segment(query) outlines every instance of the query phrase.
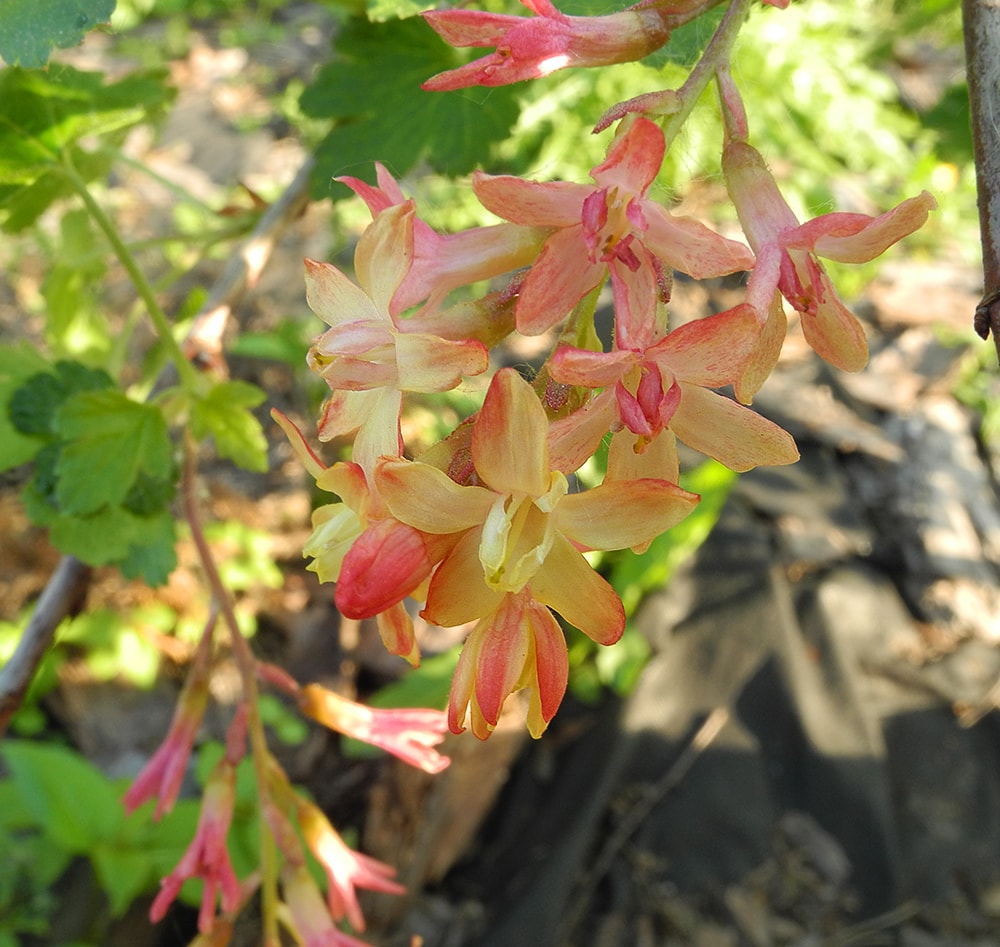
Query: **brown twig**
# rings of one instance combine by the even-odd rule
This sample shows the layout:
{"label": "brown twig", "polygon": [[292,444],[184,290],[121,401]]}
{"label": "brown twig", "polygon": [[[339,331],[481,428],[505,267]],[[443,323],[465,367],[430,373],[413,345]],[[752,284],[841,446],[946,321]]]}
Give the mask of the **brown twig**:
{"label": "brown twig", "polygon": [[[238,252],[234,253],[210,291],[207,301],[195,319],[183,346],[186,357],[199,367],[222,367],[222,338],[227,322],[244,293],[256,283],[275,246],[289,226],[300,216],[308,202],[309,180],[313,164],[311,157],[303,165],[285,191],[263,216]],[[91,569],[72,556],[64,556],[46,585],[12,657],[0,670],[0,737],[4,734],[8,722],[20,706],[42,658],[52,643],[56,629],[62,620],[83,607]]]}
{"label": "brown twig", "polygon": [[975,312],[974,326],[978,334],[985,340],[992,331],[1000,362],[1000,6],[993,0],[963,0],[963,15],[970,107],[975,159],[984,275],[984,295]]}
{"label": "brown twig", "polygon": [[220,376],[226,375],[222,341],[226,327],[235,307],[246,292],[255,286],[277,243],[289,225],[301,215],[308,203],[313,161],[309,158],[283,193],[267,210],[239,251],[230,257],[222,273],[213,286],[205,303],[194,319],[182,346],[185,356],[199,368],[210,369]]}
{"label": "brown twig", "polygon": [[11,719],[21,705],[38,665],[54,639],[56,629],[63,619],[77,613],[83,606],[92,569],[72,556],[64,556],[44,588],[26,628],[11,658],[0,670],[0,737],[4,734]]}

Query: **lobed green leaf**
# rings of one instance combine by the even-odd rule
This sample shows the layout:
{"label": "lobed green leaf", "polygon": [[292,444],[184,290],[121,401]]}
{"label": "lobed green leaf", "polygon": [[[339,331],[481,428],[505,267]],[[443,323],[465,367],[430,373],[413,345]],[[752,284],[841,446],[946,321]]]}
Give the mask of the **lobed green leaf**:
{"label": "lobed green leaf", "polygon": [[125,500],[140,471],[144,470],[155,479],[164,477],[173,467],[173,448],[163,414],[157,407],[132,401],[121,391],[110,389],[82,394],[67,401],[58,412],[57,428],[65,442],[56,465],[58,480],[56,494],[61,510],[70,514],[86,515],[97,511],[106,504],[117,506]]}
{"label": "lobed green leaf", "polygon": [[212,387],[207,394],[195,399],[191,411],[191,428],[195,438],[211,437],[220,456],[231,460],[242,468],[253,471],[265,471],[267,467],[267,442],[260,423],[249,409],[261,404],[267,395],[257,386],[241,381],[224,381]]}
{"label": "lobed green leaf", "polygon": [[335,119],[337,124],[317,149],[316,179],[319,196],[329,195],[329,178],[348,173],[370,178],[374,161],[379,160],[400,176],[423,161],[446,174],[464,174],[488,162],[496,144],[506,139],[519,116],[518,93],[510,87],[491,89],[466,89],[454,92],[424,92],[419,84],[439,72],[456,67],[465,59],[441,40],[420,18],[376,24],[355,16],[344,25],[335,42],[336,59],[321,69],[314,83],[302,94],[301,107],[310,117]]}
{"label": "lobed green leaf", "polygon": [[115,0],[5,0],[0,7],[0,55],[9,65],[36,68],[45,66],[53,47],[66,48],[80,42],[87,31],[109,21],[115,7]]}

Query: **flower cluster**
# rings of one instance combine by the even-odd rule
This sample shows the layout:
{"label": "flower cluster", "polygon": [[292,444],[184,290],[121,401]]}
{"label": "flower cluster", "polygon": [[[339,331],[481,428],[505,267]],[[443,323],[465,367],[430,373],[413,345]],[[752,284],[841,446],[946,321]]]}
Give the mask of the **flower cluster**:
{"label": "flower cluster", "polygon": [[[335,583],[335,604],[348,619],[375,619],[386,649],[417,666],[421,654],[407,599],[417,603],[426,622],[468,630],[453,678],[447,710],[374,710],[244,655],[246,702],[234,719],[225,755],[208,780],[196,837],[153,903],[152,916],[160,919],[189,877],[204,881],[197,944],[227,944],[236,913],[260,883],[272,886],[261,901],[273,909],[267,943],[276,943],[278,922],[306,947],[364,946],[337,926],[365,930],[357,890],[401,893],[392,868],[350,849],[317,806],[300,796],[265,748],[260,720],[249,722],[264,832],[273,848],[264,878],[237,879],[226,845],[255,687],[247,676],[281,688],[305,716],[435,774],[450,762],[436,750],[446,730],[489,738],[513,692],[528,690],[527,728],[535,738],[544,732],[562,701],[570,673],[564,623],[605,647],[619,641],[627,620],[621,599],[587,557],[592,552],[630,549],[639,553],[695,510],[700,498],[681,487],[678,442],[736,471],[792,463],[799,457],[792,436],[749,406],[780,358],[790,307],[816,354],[841,370],[859,371],[869,356],[862,325],[838,297],[820,259],[864,263],[921,226],[936,203],[926,192],[877,217],[833,212],[802,223],[796,218],[751,137],[728,57],[750,0],[731,0],[701,60],[682,88],[653,91],[609,106],[594,131],[614,130],[589,183],[474,173],[470,187],[481,205],[502,222],[445,235],[432,230],[386,168],[376,164],[376,183],[340,178],[367,206],[373,219],[356,244],[353,278],[326,262],[305,261],[306,300],[328,327],[309,348],[308,365],[330,388],[317,425],[320,442],[352,440],[350,460],[324,464],[288,417],[271,412],[328,502],[315,509],[304,552],[320,581]],[[533,17],[455,10],[425,13],[426,22],[451,45],[493,48],[485,57],[425,80],[428,91],[502,85],[573,67],[602,67],[645,57],[719,0],[656,0],[596,17],[566,16],[548,0],[522,0]],[[665,206],[656,185],[676,130],[712,80],[717,84],[725,131],[719,164],[746,241],[733,239]],[[125,798],[130,809],[157,797],[157,817],[175,803],[205,707],[212,640],[209,624],[169,736]],[[477,377],[482,405],[438,444],[416,453],[400,421],[409,398],[444,394]],[[676,273],[696,280],[749,273],[742,302],[678,325],[668,315]],[[491,352],[514,332],[551,341],[549,355],[531,375],[492,366]],[[595,327],[598,297],[609,284],[614,330],[603,344]],[[579,470],[605,445],[607,461],[601,482],[583,489]],[[307,851],[327,875],[325,899],[307,865]],[[781,9],[789,0],[762,0]]]}
{"label": "flower cluster", "polygon": [[[862,327],[837,296],[817,257],[864,262],[921,225],[935,201],[925,193],[878,217],[833,213],[802,224],[792,215],[763,159],[748,141],[741,104],[721,57],[717,65],[728,133],[720,164],[747,243],[721,236],[699,221],[671,213],[653,193],[668,145],[659,117],[681,111],[698,89],[650,93],[609,108],[601,127],[617,123],[604,161],[592,170],[592,183],[534,180],[476,172],[470,185],[480,203],[504,222],[444,236],[430,229],[384,166],[377,167],[377,185],[343,177],[373,214],[355,255],[356,285],[333,266],[306,261],[309,305],[332,327],[310,349],[309,362],[332,389],[318,426],[321,441],[354,434],[352,461],[320,469],[300,433],[279,419],[322,488],[340,499],[317,509],[305,552],[321,580],[336,582],[336,604],[349,618],[376,618],[388,649],[416,664],[420,654],[404,599],[416,598],[430,623],[471,628],[455,672],[448,710],[449,728],[489,737],[511,692],[529,689],[528,729],[537,737],[552,719],[568,683],[567,647],[557,616],[604,646],[619,640],[625,619],[620,598],[584,557],[589,550],[645,549],[655,537],[687,516],[700,499],[678,486],[677,440],[737,471],[794,462],[798,455],[791,436],[748,406],[777,361],[787,327],[782,297],[800,316],[805,337],[822,358],[847,371],[864,367],[868,353]],[[432,90],[510,83],[571,66],[600,66],[638,58],[668,41],[671,29],[702,11],[706,3],[645,4],[601,17],[567,17],[546,0],[525,1],[534,18],[455,10],[424,14],[430,25],[454,46],[495,46],[493,54],[424,82]],[[444,392],[489,371],[489,349],[513,331],[534,337],[559,330],[552,352],[533,381],[508,368],[493,373],[480,410],[440,444],[414,459],[399,433],[403,392]],[[671,326],[667,312],[675,272],[700,279],[750,272],[744,303],[686,324]],[[610,458],[603,483],[581,492],[573,474],[610,437]],[[608,348],[594,342],[595,299],[610,282],[615,332]],[[449,305],[453,290],[494,280],[491,294]]]}

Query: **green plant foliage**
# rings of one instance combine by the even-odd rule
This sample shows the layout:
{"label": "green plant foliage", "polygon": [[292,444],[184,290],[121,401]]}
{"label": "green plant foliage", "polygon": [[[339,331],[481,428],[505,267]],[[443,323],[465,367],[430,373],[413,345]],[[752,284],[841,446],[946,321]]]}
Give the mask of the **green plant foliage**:
{"label": "green plant foliage", "polygon": [[100,136],[108,143],[118,142],[130,127],[157,119],[173,96],[164,71],[152,70],[136,73],[109,84],[101,73],[84,72],[60,64],[43,72],[11,67],[0,72],[0,188],[0,222],[6,232],[17,232],[32,224],[53,201],[74,194],[75,186],[66,174],[67,161],[85,182],[107,174],[113,159],[110,150],[85,150],[80,140]]}
{"label": "green plant foliage", "polygon": [[48,432],[44,427],[40,433],[36,426],[24,418],[20,424],[13,416],[11,402],[16,392],[20,389],[34,376],[47,373],[50,366],[37,350],[26,341],[13,345],[0,345],[0,471],[8,470],[29,461],[45,443],[43,435]]}
{"label": "green plant foliage", "polygon": [[[331,196],[331,177],[348,173],[372,179],[374,161],[379,160],[400,176],[422,162],[445,174],[464,174],[488,162],[497,142],[505,139],[518,116],[517,92],[508,87],[487,90],[473,89],[442,93],[421,91],[420,83],[440,71],[456,67],[464,60],[418,19],[377,24],[355,16],[336,35],[334,60],[321,69],[314,83],[305,90],[300,101],[304,113],[310,117],[335,119],[336,124],[317,149],[316,196]],[[347,196],[347,189],[339,189],[339,196]]]}
{"label": "green plant foliage", "polygon": [[239,520],[234,519],[207,524],[205,528],[206,539],[218,550],[218,566],[223,583],[230,589],[244,591],[257,587],[280,588],[284,577],[272,558],[272,536],[263,530],[255,528]]}
{"label": "green plant foliage", "polygon": [[51,540],[58,549],[93,565],[118,564],[128,578],[142,576],[151,584],[163,584],[175,564],[173,519],[167,508],[174,495],[176,476],[172,445],[162,411],[158,407],[135,402],[113,387],[106,373],[75,362],[64,361],[24,378],[9,396],[7,417],[24,441],[9,460],[23,462],[29,445],[34,445],[35,472],[23,495],[26,512],[36,524],[49,527]]}
{"label": "green plant foliage", "polygon": [[267,395],[259,388],[247,382],[231,380],[216,383],[203,395],[194,399],[191,411],[191,431],[197,439],[212,437],[219,456],[231,460],[244,469],[264,472],[267,468],[267,442],[260,423],[249,409],[261,404]]}
{"label": "green plant foliage", "polygon": [[5,0],[0,7],[0,55],[9,65],[36,68],[46,66],[52,47],[65,48],[79,43],[87,31],[109,21],[115,7],[115,0]]}
{"label": "green plant foliage", "polygon": [[[182,801],[158,824],[137,815],[126,819],[121,803],[125,781],[108,779],[80,755],[59,745],[7,740],[0,748],[0,755],[10,776],[0,782],[0,833],[17,831],[4,848],[5,860],[21,860],[28,866],[23,885],[32,891],[46,891],[74,855],[90,859],[114,916],[121,916],[138,895],[156,889],[160,877],[170,871],[187,846],[196,827],[198,803]],[[21,858],[24,851],[38,858]]]}
{"label": "green plant foliage", "polygon": [[95,680],[102,681],[121,679],[141,688],[150,688],[155,681],[160,664],[160,652],[140,631],[144,623],[142,612],[122,614],[106,609],[98,609],[80,615],[62,624],[58,632],[57,641],[61,654],[65,655],[67,647],[81,650],[88,672]]}
{"label": "green plant foliage", "polygon": [[173,447],[162,412],[154,406],[135,402],[118,390],[108,389],[103,391],[85,392],[65,402],[58,413],[58,430],[65,442],[56,465],[57,478],[56,498],[62,511],[77,515],[91,514],[106,506],[123,505],[141,472],[153,480],[172,481]]}

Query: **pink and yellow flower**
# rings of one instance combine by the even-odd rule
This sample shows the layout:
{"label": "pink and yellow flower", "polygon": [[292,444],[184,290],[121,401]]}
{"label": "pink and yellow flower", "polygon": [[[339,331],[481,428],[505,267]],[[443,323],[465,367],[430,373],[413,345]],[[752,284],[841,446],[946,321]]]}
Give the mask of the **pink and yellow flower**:
{"label": "pink and yellow flower", "polygon": [[281,875],[285,912],[283,920],[302,947],[370,947],[367,943],[345,933],[336,927],[319,890],[308,869],[302,864],[287,864],[282,867]]}
{"label": "pink and yellow flower", "polygon": [[212,644],[215,620],[213,616],[202,635],[175,710],[171,726],[165,739],[124,795],[123,801],[127,814],[132,812],[139,806],[153,797],[158,799],[153,817],[155,821],[171,811],[179,794],[194,743],[207,705]]}
{"label": "pink and yellow flower", "polygon": [[[553,378],[567,384],[614,390],[614,402],[606,398],[602,403],[609,428],[617,420],[636,436],[635,449],[641,452],[668,427],[685,444],[739,472],[760,465],[780,465],[794,462],[799,457],[791,436],[777,425],[735,401],[711,389],[735,383],[759,340],[760,329],[754,308],[743,303],[731,310],[682,325],[645,349],[618,348],[606,354],[560,345],[549,366]],[[601,432],[592,415],[586,419],[595,436]]]}
{"label": "pink and yellow flower", "polygon": [[226,844],[226,840],[233,813],[235,798],[235,766],[225,758],[217,765],[205,787],[196,835],[175,869],[161,881],[161,888],[150,909],[150,920],[155,923],[162,919],[187,879],[197,877],[204,881],[202,901],[198,919],[198,928],[203,934],[212,931],[218,896],[224,915],[235,915],[241,903],[241,888],[233,870]]}
{"label": "pink and yellow flower", "polygon": [[360,932],[365,930],[366,924],[358,899],[357,890],[363,889],[398,895],[406,893],[405,887],[393,880],[397,872],[391,866],[351,849],[317,806],[296,794],[295,801],[297,820],[305,842],[324,870],[328,879],[327,902],[332,919],[338,922],[346,917],[353,929]]}
{"label": "pink and yellow flower", "polygon": [[[664,11],[661,5],[639,4],[627,10],[601,16],[588,17],[563,15],[549,0],[521,0],[536,16],[531,18],[467,10],[431,11],[423,15],[431,27],[451,45],[457,47],[495,47],[495,52],[459,68],[438,74],[422,84],[422,88],[433,91],[453,90],[473,85],[497,86],[544,76],[563,68],[605,66],[637,60],[656,50],[669,40],[671,30],[696,14],[688,11],[686,17],[671,16],[673,9]],[[707,4],[699,3],[687,7],[702,7]]]}
{"label": "pink and yellow flower", "polygon": [[336,731],[380,748],[429,773],[439,773],[449,765],[450,759],[440,754],[434,747],[442,742],[446,724],[445,714],[438,710],[418,708],[373,708],[349,700],[317,684],[311,684],[302,688],[299,700],[300,708],[305,715]]}
{"label": "pink and yellow flower", "polygon": [[[376,467],[376,487],[394,517],[422,532],[457,537],[432,576],[422,616],[444,627],[480,620],[467,645],[471,656],[464,659],[463,668],[475,667],[476,693],[485,688],[476,703],[487,728],[495,725],[502,697],[528,680],[539,685],[533,729],[540,733],[558,704],[566,681],[554,654],[565,649],[565,641],[554,637],[555,624],[542,617],[549,607],[600,644],[612,644],[624,629],[624,611],[615,590],[591,568],[580,550],[640,547],[687,516],[699,498],[660,478],[607,482],[584,493],[570,494],[566,474],[550,467],[547,442],[548,420],[530,385],[509,368],[495,375],[472,431],[471,450],[477,483],[461,486],[432,465],[386,457]],[[467,683],[453,688],[450,715],[453,730],[458,727],[462,701],[470,700]]]}
{"label": "pink and yellow flower", "polygon": [[[453,289],[501,275],[526,266],[536,257],[547,231],[508,223],[472,228],[453,234],[440,234],[418,217],[413,217],[413,259],[411,267],[392,297],[390,311],[395,316],[424,301],[426,310],[434,311]],[[395,179],[382,164],[376,162],[377,188],[355,177],[340,177],[335,179],[345,184],[364,200],[374,217],[387,208],[405,204],[407,200]],[[475,326],[472,335],[465,326],[459,325],[465,336],[489,343],[497,340],[495,331],[489,326]],[[448,321],[436,321],[433,331],[445,338],[459,338],[448,331]],[[415,324],[427,329],[428,318],[422,310]]]}
{"label": "pink and yellow flower", "polygon": [[480,342],[447,340],[424,332],[411,332],[391,311],[391,300],[408,273],[413,259],[413,201],[382,210],[359,240],[355,256],[356,285],[332,265],[306,260],[306,290],[309,306],[331,326],[309,349],[308,365],[323,377],[333,392],[325,406],[318,430],[321,441],[356,433],[352,457],[369,475],[378,456],[402,454],[399,421],[402,391],[441,392],[456,387],[465,375],[476,375],[487,369],[488,352]]}
{"label": "pink and yellow flower", "polygon": [[720,236],[693,219],[673,216],[647,195],[662,163],[666,143],[659,127],[647,119],[637,118],[612,143],[606,160],[591,172],[597,186],[560,182],[529,182],[513,176],[490,176],[477,171],[472,184],[481,204],[499,216],[520,225],[555,229],[520,286],[516,312],[517,329],[524,334],[541,334],[557,322],[610,273],[620,331],[628,338],[655,320],[656,303],[667,295],[670,277],[664,268],[675,269],[700,279],[751,268],[753,258],[747,246]]}
{"label": "pink and yellow flower", "polygon": [[[443,554],[439,540],[419,533],[411,527],[391,518],[377,496],[372,494],[364,471],[357,463],[337,463],[327,468],[310,448],[300,430],[281,412],[273,409],[271,413],[320,489],[339,497],[339,501],[318,507],[312,514],[313,531],[303,547],[303,555],[313,558],[307,569],[316,573],[320,581],[337,583],[334,597],[340,611],[348,618],[375,617],[382,640],[390,653],[400,655],[414,665],[419,664],[419,651],[414,636],[412,619],[401,602],[426,580]],[[383,567],[368,573],[357,564],[379,559],[383,545],[392,549],[391,569]],[[377,600],[374,609],[359,615],[355,601],[361,595],[367,607]],[[377,593],[371,584],[376,577],[379,583]],[[346,560],[348,573],[341,580]]]}
{"label": "pink and yellow flower", "polygon": [[876,258],[893,244],[921,227],[937,203],[926,191],[877,217],[853,213],[829,213],[800,224],[782,195],[761,154],[744,141],[732,141],[725,147],[721,166],[744,232],[756,256],[746,296],[764,322],[776,289],[800,315],[803,332],[810,345],[824,360],[845,371],[859,371],[868,361],[868,345],[862,325],[839,298],[818,256],[844,263],[864,263]]}

